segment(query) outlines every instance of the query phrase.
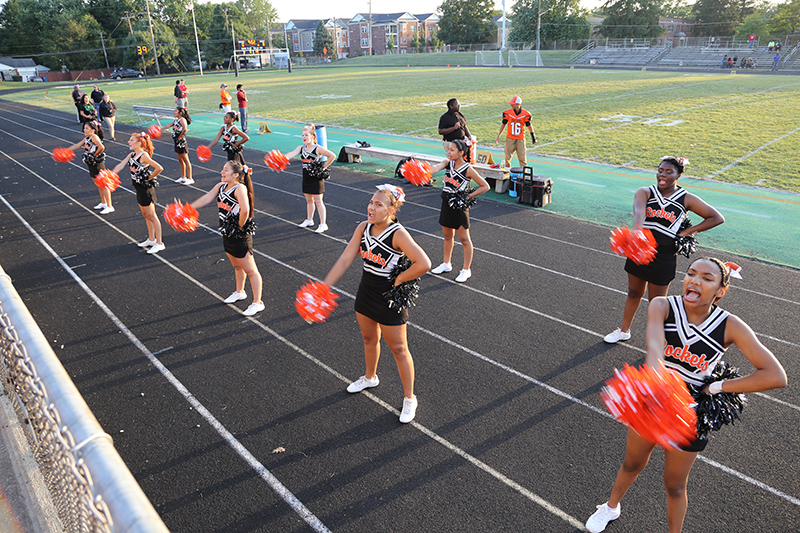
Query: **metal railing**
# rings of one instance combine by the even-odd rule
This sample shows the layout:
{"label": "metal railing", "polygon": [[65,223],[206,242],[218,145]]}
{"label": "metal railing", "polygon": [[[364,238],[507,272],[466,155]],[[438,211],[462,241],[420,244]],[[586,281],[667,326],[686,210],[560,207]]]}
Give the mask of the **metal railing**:
{"label": "metal railing", "polygon": [[103,431],[17,293],[9,277],[0,265],[0,373],[7,393],[15,409],[49,491],[64,530],[69,532],[138,533],[160,533],[168,530],[114,448],[111,437]]}

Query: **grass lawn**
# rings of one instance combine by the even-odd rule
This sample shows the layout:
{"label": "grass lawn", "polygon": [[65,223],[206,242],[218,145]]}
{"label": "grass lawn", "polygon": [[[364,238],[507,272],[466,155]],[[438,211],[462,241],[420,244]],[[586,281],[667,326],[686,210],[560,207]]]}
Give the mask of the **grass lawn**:
{"label": "grass lawn", "polygon": [[[232,94],[236,83],[243,83],[248,94],[251,118],[270,118],[438,139],[437,120],[445,110],[446,99],[458,97],[472,133],[478,137],[480,144],[493,145],[500,126],[500,116],[511,96],[522,95],[524,107],[532,113],[538,141],[534,152],[638,168],[654,168],[663,155],[681,155],[691,160],[686,175],[800,192],[800,152],[797,148],[800,125],[796,119],[800,103],[800,79],[796,76],[715,72],[688,73],[554,68],[491,68],[432,66],[405,66],[401,55],[351,59],[331,66],[278,71],[245,71],[238,80],[231,74],[186,75],[190,110],[216,111],[219,101],[219,84],[225,80]],[[130,103],[172,107],[175,78],[106,82],[102,85],[120,107],[119,122],[135,122]],[[6,94],[4,98],[73,113],[70,95],[71,83],[50,83],[34,91]],[[357,67],[340,65],[386,64],[387,59],[400,61],[400,67]],[[448,54],[416,54],[436,60]],[[30,84],[1,83],[0,88],[8,88]],[[474,53],[460,53],[459,57],[474,60]]]}

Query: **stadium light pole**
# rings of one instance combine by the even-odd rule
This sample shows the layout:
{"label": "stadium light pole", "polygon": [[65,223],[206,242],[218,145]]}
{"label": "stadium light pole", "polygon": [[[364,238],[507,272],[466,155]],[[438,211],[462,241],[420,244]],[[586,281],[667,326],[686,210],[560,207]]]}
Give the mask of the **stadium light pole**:
{"label": "stadium light pole", "polygon": [[[540,55],[540,37],[541,17],[543,13],[541,10],[541,0],[538,0],[537,15],[537,44],[536,53],[536,66],[542,66]],[[545,13],[553,9],[556,6],[552,6],[543,12]]]}
{"label": "stadium light pole", "polygon": [[505,0],[503,0],[502,5],[502,38],[501,51],[506,51],[507,47],[506,46],[506,5]]}
{"label": "stadium light pole", "polygon": [[203,74],[203,70],[201,54],[199,46],[199,42],[197,30],[196,23],[194,8],[193,3],[189,3],[187,7],[192,13],[193,23],[196,42],[197,51],[198,57],[198,63],[200,71],[201,77]]}

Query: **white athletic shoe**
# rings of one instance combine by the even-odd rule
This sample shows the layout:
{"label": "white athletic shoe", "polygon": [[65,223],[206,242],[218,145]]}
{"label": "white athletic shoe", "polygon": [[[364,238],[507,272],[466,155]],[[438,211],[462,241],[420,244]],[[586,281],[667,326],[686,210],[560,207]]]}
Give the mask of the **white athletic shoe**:
{"label": "white athletic shoe", "polygon": [[158,241],[147,239],[146,240],[139,243],[138,244],[139,247],[143,248],[147,248],[153,246],[158,243],[156,242]]}
{"label": "white athletic shoe", "polygon": [[323,233],[328,230],[328,228],[327,224],[320,224],[316,230],[315,229],[315,233]]}
{"label": "white athletic shoe", "polygon": [[184,185],[191,185],[195,183],[195,181],[196,180],[187,178],[183,182]]}
{"label": "white athletic shoe", "polygon": [[224,303],[229,304],[234,303],[238,301],[246,299],[247,297],[246,293],[244,291],[242,292],[234,292],[228,297],[224,300]]}
{"label": "white athletic shoe", "polygon": [[146,252],[151,255],[156,254],[165,249],[165,245],[163,243],[161,244],[156,243]]}
{"label": "white athletic shoe", "polygon": [[405,424],[410,422],[414,419],[418,403],[416,396],[412,398],[404,398],[403,408],[399,420],[400,422]]}
{"label": "white athletic shoe", "polygon": [[185,183],[186,179],[187,178],[182,177],[177,179],[176,178],[176,183],[183,184]]}
{"label": "white athletic shoe", "polygon": [[471,276],[471,269],[462,269],[459,274],[456,278],[455,280],[456,282],[463,283],[467,281]]}
{"label": "white athletic shoe", "polygon": [[245,316],[253,316],[258,313],[265,309],[265,303],[260,303],[252,302],[249,306],[242,314]]}
{"label": "white athletic shoe", "polygon": [[305,220],[302,222],[297,226],[303,228],[313,226],[314,222],[313,220]]}
{"label": "white athletic shoe", "polygon": [[106,208],[108,206],[104,203],[102,202],[98,204],[92,209],[97,210],[101,210]]}
{"label": "white athletic shoe", "polygon": [[622,332],[620,328],[618,328],[612,332],[604,337],[604,342],[611,344],[615,344],[621,341],[625,341],[630,340],[631,336],[630,332]]}
{"label": "white athletic shoe", "polygon": [[599,533],[605,530],[608,523],[619,518],[621,511],[621,505],[619,505],[615,508],[610,508],[607,503],[597,506],[597,510],[587,521],[585,525],[586,529],[591,533]]}
{"label": "white athletic shoe", "polygon": [[450,272],[452,271],[452,267],[451,263],[443,262],[438,266],[430,271],[433,274],[440,274]]}
{"label": "white athletic shoe", "polygon": [[366,376],[362,376],[357,380],[349,385],[346,390],[350,393],[357,393],[362,391],[368,388],[372,388],[378,386],[380,382],[377,375],[371,379],[367,379]]}
{"label": "white athletic shoe", "polygon": [[115,208],[112,206],[105,206],[100,212],[101,215],[109,214],[115,212]]}

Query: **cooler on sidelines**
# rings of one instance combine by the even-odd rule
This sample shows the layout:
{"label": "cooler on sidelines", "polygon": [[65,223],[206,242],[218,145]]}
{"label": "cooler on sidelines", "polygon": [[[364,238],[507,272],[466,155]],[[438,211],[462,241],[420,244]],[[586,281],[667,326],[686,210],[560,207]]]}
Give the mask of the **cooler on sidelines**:
{"label": "cooler on sidelines", "polygon": [[517,184],[522,180],[523,172],[523,168],[519,167],[514,167],[509,169],[509,176],[511,181],[509,189],[509,196],[514,198],[518,198],[518,189],[522,186]]}
{"label": "cooler on sidelines", "polygon": [[534,175],[532,167],[523,167],[521,179],[514,180],[518,194],[518,203],[529,205],[536,207],[543,207],[547,205],[551,202],[552,194],[552,179]]}

